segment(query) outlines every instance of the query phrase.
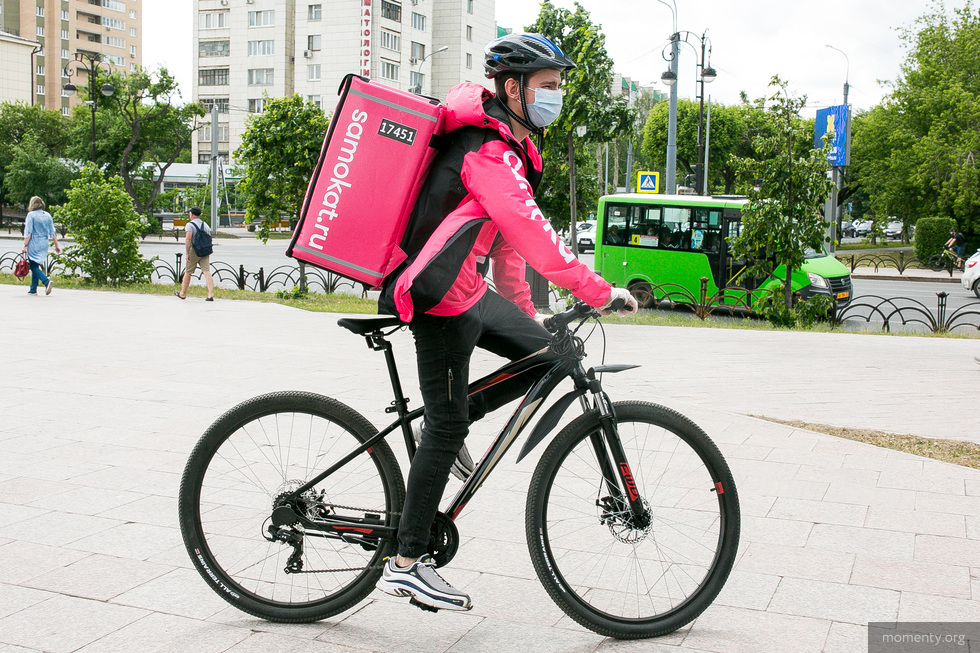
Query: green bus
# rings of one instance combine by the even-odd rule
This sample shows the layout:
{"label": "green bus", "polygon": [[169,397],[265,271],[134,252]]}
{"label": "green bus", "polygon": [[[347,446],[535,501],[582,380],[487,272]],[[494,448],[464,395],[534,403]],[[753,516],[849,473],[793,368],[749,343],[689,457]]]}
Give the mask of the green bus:
{"label": "green bus", "polygon": [[[734,258],[727,243],[741,233],[741,208],[748,202],[744,197],[643,194],[604,195],[598,202],[594,270],[610,283],[630,290],[643,307],[651,307],[661,300],[700,302],[701,278],[707,278],[707,297],[722,305],[751,307],[760,296],[785,278],[785,266],[776,267],[765,280],[747,277],[745,260]],[[846,306],[853,297],[848,267],[824,252],[811,252],[801,269],[792,271],[791,288],[805,299],[816,294],[829,295],[840,308]]]}

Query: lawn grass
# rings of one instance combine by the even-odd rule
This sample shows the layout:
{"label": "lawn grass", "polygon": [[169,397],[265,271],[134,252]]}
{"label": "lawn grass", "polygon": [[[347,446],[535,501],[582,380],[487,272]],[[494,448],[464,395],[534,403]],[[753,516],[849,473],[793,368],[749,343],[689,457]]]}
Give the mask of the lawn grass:
{"label": "lawn grass", "polygon": [[899,240],[887,240],[889,241],[878,242],[874,244],[867,242],[838,243],[835,251],[870,250],[868,249],[883,250],[893,250],[897,253],[899,251],[912,249],[912,245],[903,243]]}
{"label": "lawn grass", "polygon": [[758,415],[749,415],[752,417],[789,426],[827,434],[846,439],[865,443],[884,448],[895,450],[976,469],[980,469],[980,445],[972,442],[937,438],[929,438],[906,434],[897,434],[867,429],[840,427],[794,420],[784,420]]}

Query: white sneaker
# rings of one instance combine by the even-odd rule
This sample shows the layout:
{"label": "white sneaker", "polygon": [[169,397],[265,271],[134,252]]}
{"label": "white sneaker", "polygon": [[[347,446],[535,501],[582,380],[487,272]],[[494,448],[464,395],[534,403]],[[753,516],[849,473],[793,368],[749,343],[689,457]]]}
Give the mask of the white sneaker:
{"label": "white sneaker", "polygon": [[[465,442],[452,466],[451,473],[461,481],[465,482],[472,472],[474,468],[474,464]],[[420,419],[413,424],[413,436],[417,446],[421,440],[421,432],[424,424],[424,420]]]}
{"label": "white sneaker", "polygon": [[417,602],[432,608],[459,611],[467,611],[473,608],[469,596],[448,584],[435,570],[435,562],[430,555],[424,555],[419,560],[404,568],[397,566],[395,555],[389,558],[384,568],[382,576],[377,585],[378,589],[388,594],[404,597],[411,597]]}
{"label": "white sneaker", "polygon": [[50,295],[52,291],[53,287],[53,282],[49,279],[45,286],[45,293],[46,295]]}

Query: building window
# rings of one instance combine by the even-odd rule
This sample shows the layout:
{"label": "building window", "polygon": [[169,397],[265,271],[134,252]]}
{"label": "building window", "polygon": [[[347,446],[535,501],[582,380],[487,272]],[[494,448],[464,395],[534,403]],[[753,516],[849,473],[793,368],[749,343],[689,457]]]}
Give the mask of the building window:
{"label": "building window", "polygon": [[36,14],[39,18],[44,16],[44,8],[43,6],[40,6],[36,7]]}
{"label": "building window", "polygon": [[467,12],[471,14],[473,13],[473,8],[474,0],[467,0]]}
{"label": "building window", "polygon": [[137,28],[130,28],[130,36],[135,37],[137,36]]}
{"label": "building window", "polygon": [[65,10],[61,10],[61,20],[65,21],[69,20],[69,12]]}
{"label": "building window", "polygon": [[321,35],[309,35],[307,41],[307,49],[311,51],[319,51],[321,48]]}
{"label": "building window", "polygon": [[421,61],[425,56],[425,48],[424,44],[418,43],[413,41],[411,44],[411,58],[417,61]]}
{"label": "building window", "polygon": [[44,76],[45,74],[45,69],[44,65],[38,65],[36,68],[36,74],[39,76]]}
{"label": "building window", "polygon": [[136,57],[137,53],[137,46],[131,44],[130,49],[130,53],[131,57]]}
{"label": "building window", "polygon": [[101,60],[116,66],[125,66],[125,60],[124,56],[101,53]]}
{"label": "building window", "polygon": [[44,27],[42,26],[37,26],[36,31],[36,35],[42,37],[44,36]]}
{"label": "building window", "polygon": [[275,14],[275,10],[265,10],[263,11],[252,11],[248,12],[248,21],[249,27],[261,27],[274,25]]}
{"label": "building window", "polygon": [[274,85],[274,68],[261,68],[259,69],[250,69],[247,71],[248,85]]}
{"label": "building window", "polygon": [[199,29],[212,29],[227,28],[229,25],[229,11],[213,11],[201,12],[199,16]]}
{"label": "building window", "polygon": [[61,30],[61,39],[64,40],[68,40],[69,38],[69,34],[68,30]]}
{"label": "building window", "polygon": [[64,59],[68,59],[70,55],[69,56],[69,51],[66,49],[62,49],[61,52],[61,58]]}
{"label": "building window", "polygon": [[381,5],[381,13],[382,17],[396,22],[401,22],[401,6],[387,0],[382,0]]}
{"label": "building window", "polygon": [[274,40],[260,40],[258,41],[248,41],[248,55],[251,56],[274,55]]}
{"label": "building window", "polygon": [[263,98],[259,99],[248,99],[248,113],[259,113],[263,112],[266,100]]}
{"label": "building window", "polygon": [[381,61],[381,78],[390,80],[397,81],[399,76],[399,66],[393,62]]}
{"label": "building window", "polygon": [[322,4],[312,4],[308,6],[308,20],[315,21],[321,20],[322,8]]}
{"label": "building window", "polygon": [[126,11],[125,7],[125,3],[118,0],[102,0],[101,4],[104,7],[115,11],[124,12]]}
{"label": "building window", "polygon": [[473,39],[473,30],[472,26],[467,25],[466,28],[466,37],[467,41],[472,41]]}
{"label": "building window", "polygon": [[[198,160],[199,164],[211,164],[211,156],[210,152],[199,152]],[[224,165],[228,165],[229,160],[228,153],[226,152],[219,151],[216,158],[221,161]]]}
{"label": "building window", "polygon": [[468,53],[466,55],[466,68],[471,70],[472,66],[472,54]]}
{"label": "building window", "polygon": [[319,108],[322,108],[321,101],[321,95],[307,95],[306,98],[307,102],[314,104]]}
{"label": "building window", "polygon": [[420,31],[426,31],[426,18],[424,15],[413,12],[411,20],[412,27]]}
{"label": "building window", "polygon": [[127,43],[125,39],[121,37],[105,36],[107,37],[103,37],[103,43],[111,47],[120,48],[125,48]]}
{"label": "building window", "polygon": [[209,114],[213,106],[217,106],[219,115],[221,113],[225,114],[229,113],[229,98],[202,98],[198,101]]}
{"label": "building window", "polygon": [[310,81],[317,81],[321,79],[321,64],[311,64],[307,66],[308,71],[308,75],[307,79]]}
{"label": "building window", "polygon": [[395,51],[400,51],[401,47],[399,34],[386,30],[382,29],[380,33],[381,34],[380,39],[381,47],[384,48]]}
{"label": "building window", "polygon": [[199,41],[199,57],[223,57],[230,56],[230,40],[203,41]]}
{"label": "building window", "polygon": [[36,86],[36,94],[39,95],[45,95],[45,86],[40,84]]}
{"label": "building window", "polygon": [[[230,132],[228,123],[223,124],[219,122],[217,130],[218,141],[227,143],[229,140],[229,134]],[[211,142],[212,138],[212,131],[210,123],[201,127],[198,138],[199,142]]]}
{"label": "building window", "polygon": [[410,84],[412,92],[419,94],[421,94],[422,90],[422,86],[424,81],[424,76],[420,73],[415,71],[411,71],[410,76]]}
{"label": "building window", "polygon": [[125,21],[121,19],[111,18],[103,16],[101,20],[102,26],[108,29],[125,30]]}
{"label": "building window", "polygon": [[199,86],[223,86],[229,84],[229,68],[215,68],[213,69],[205,69],[199,70]]}
{"label": "building window", "polygon": [[70,108],[68,107],[62,107],[61,113],[65,116],[70,116]]}
{"label": "building window", "polygon": [[138,65],[135,63],[131,63],[130,66],[130,72],[136,72],[138,69]]}
{"label": "building window", "polygon": [[131,19],[136,20],[137,18],[137,11],[135,10],[130,10],[129,14],[130,18]]}

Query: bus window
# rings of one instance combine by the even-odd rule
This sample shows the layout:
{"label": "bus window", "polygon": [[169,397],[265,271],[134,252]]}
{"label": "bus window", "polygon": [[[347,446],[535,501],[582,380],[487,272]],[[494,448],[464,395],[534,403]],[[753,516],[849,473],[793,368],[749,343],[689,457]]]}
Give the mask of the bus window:
{"label": "bus window", "polygon": [[630,226],[630,244],[634,246],[654,248],[659,246],[662,227],[661,220],[661,211],[659,207],[647,208],[637,206],[635,210],[634,216]]}
{"label": "bus window", "polygon": [[673,249],[688,249],[690,245],[691,233],[691,208],[664,207],[663,228],[661,237],[662,245]]}
{"label": "bus window", "polygon": [[626,241],[628,230],[628,220],[631,206],[611,205],[607,208],[606,220],[603,231],[604,244],[611,245],[623,245]]}
{"label": "bus window", "polygon": [[721,210],[714,210],[706,208],[695,208],[694,213],[690,244],[690,250],[695,251],[703,251],[707,253],[718,253],[721,239],[720,235],[722,214]]}

